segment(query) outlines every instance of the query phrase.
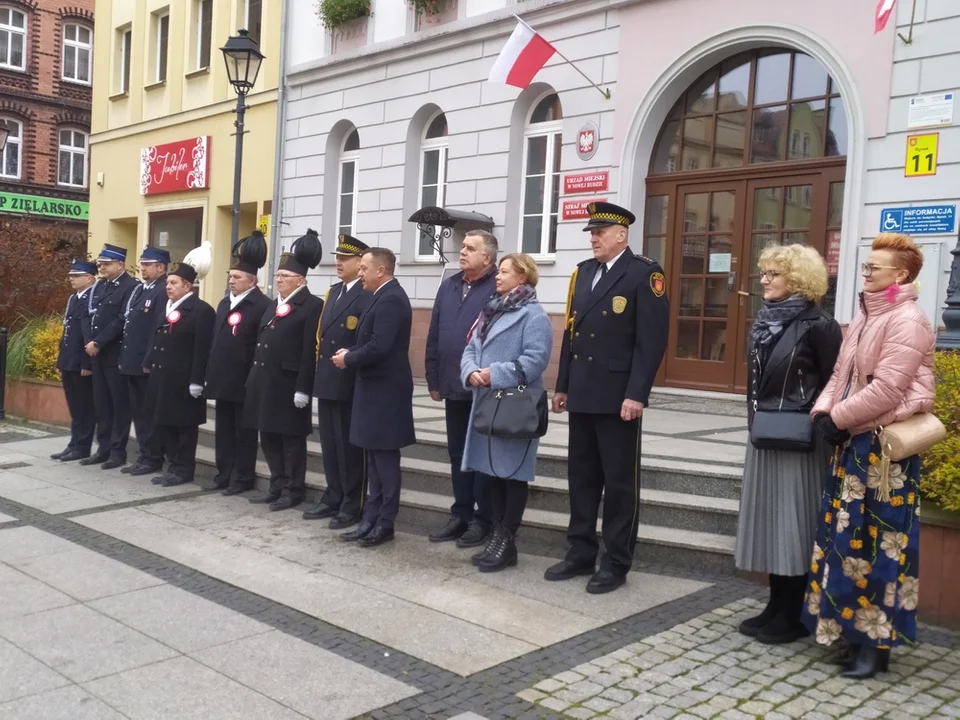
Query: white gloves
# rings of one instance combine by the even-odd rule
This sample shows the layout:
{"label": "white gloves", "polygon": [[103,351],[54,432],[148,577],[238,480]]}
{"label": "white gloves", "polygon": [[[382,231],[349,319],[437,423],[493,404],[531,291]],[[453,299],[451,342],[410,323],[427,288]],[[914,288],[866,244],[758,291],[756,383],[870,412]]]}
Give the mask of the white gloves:
{"label": "white gloves", "polygon": [[203,389],[203,385],[193,384],[189,384],[189,391],[190,395],[194,398],[198,398],[202,395]]}
{"label": "white gloves", "polygon": [[296,408],[301,409],[307,406],[310,402],[310,398],[307,394],[300,392],[296,392],[294,398],[294,404]]}

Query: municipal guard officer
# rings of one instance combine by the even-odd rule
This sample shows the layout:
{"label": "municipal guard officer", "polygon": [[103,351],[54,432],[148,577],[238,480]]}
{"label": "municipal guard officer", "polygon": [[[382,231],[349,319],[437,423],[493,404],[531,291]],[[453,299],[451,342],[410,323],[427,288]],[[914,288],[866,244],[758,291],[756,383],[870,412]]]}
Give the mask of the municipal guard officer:
{"label": "municipal guard officer", "polygon": [[215,319],[215,310],[194,294],[194,286],[198,279],[198,271],[186,262],[172,264],[166,283],[166,302],[162,321],[146,359],[150,364],[148,402],[154,410],[153,427],[168,460],[167,471],[152,479],[153,483],[168,487],[194,481],[198,426],[206,422],[206,400],[201,398]]}
{"label": "municipal guard officer", "polygon": [[261,318],[259,338],[246,388],[244,415],[245,424],[260,431],[262,448],[270,470],[270,487],[266,495],[249,499],[255,503],[268,503],[271,510],[277,511],[291,508],[301,503],[305,493],[307,437],[312,432],[311,401],[317,354],[317,332],[323,301],[309,292],[306,275],[320,263],[322,251],[317,233],[309,228],[306,234],[294,242],[291,252],[282,254],[276,276],[278,295]]}
{"label": "municipal guard officer", "polygon": [[84,352],[89,326],[88,304],[97,273],[96,265],[91,262],[73,260],[68,275],[71,286],[75,292],[69,296],[63,320],[63,332],[60,344],[57,368],[60,372],[65,395],[71,418],[71,435],[69,443],[64,451],[50,456],[64,462],[83,459],[90,456],[95,427],[95,414],[92,375],[92,358]]}
{"label": "municipal guard officer", "polygon": [[163,311],[166,300],[166,272],[171,260],[167,250],[148,247],[141,254],[139,265],[142,282],[135,285],[126,304],[119,368],[128,385],[131,413],[139,447],[139,454],[135,463],[122,469],[122,473],[138,476],[156,473],[162,468],[163,460],[162,450],[153,431],[153,410],[147,404],[147,392],[149,369],[144,366],[144,358],[154,342],[157,329],[163,318]]}
{"label": "municipal guard officer", "polygon": [[215,454],[217,473],[213,485],[203,489],[222,490],[224,495],[237,495],[253,488],[258,445],[258,431],[244,425],[245,386],[253,361],[261,320],[271,303],[257,286],[257,272],[266,262],[267,248],[262,232],[256,231],[251,235],[242,239],[236,245],[228,274],[228,293],[218,305],[210,357],[207,367],[204,397],[216,400]]}
{"label": "municipal guard officer", "polygon": [[[580,575],[592,575],[586,591],[595,594],[610,592],[623,584],[632,563],[639,521],[639,471],[641,451],[641,416],[665,350],[668,331],[668,307],[663,269],[653,260],[633,253],[628,244],[629,226],[636,220],[632,212],[611,203],[599,202],[589,204],[590,219],[584,231],[590,232],[594,258],[581,262],[571,278],[566,319],[553,412],[570,411],[568,465],[571,514],[568,536],[571,546],[564,561],[546,570],[546,580],[564,580]],[[595,574],[598,551],[597,516],[602,498],[604,511],[602,532],[606,551]]]}
{"label": "municipal guard officer", "polygon": [[84,350],[92,359],[93,383],[98,427],[97,431],[98,449],[96,454],[81,461],[81,465],[101,464],[102,469],[108,470],[123,466],[126,462],[131,419],[128,387],[119,370],[121,344],[126,306],[136,282],[125,270],[126,249],[106,243],[97,260],[101,280],[94,289],[91,298],[90,339]]}
{"label": "municipal guard officer", "polygon": [[337,272],[340,282],[332,285],[325,299],[317,337],[318,355],[313,395],[318,399],[318,429],[327,487],[318,504],[302,514],[305,519],[331,518],[329,528],[343,529],[359,522],[365,498],[365,460],[363,450],[349,443],[352,401],[356,379],[356,369],[336,367],[330,360],[338,348],[355,346],[360,317],[369,304],[372,296],[365,291],[358,277],[361,258],[368,245],[348,235],[340,235],[335,253]]}

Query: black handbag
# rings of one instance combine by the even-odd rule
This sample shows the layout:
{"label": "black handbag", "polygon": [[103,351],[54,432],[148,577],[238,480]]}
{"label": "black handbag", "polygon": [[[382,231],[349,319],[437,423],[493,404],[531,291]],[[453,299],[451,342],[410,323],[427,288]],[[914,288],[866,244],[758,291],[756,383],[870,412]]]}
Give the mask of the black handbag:
{"label": "black handbag", "polygon": [[756,449],[808,452],[814,448],[814,426],[807,412],[755,411],[750,431],[750,441]]}
{"label": "black handbag", "polygon": [[514,362],[519,381],[518,387],[496,389],[484,387],[478,389],[473,411],[474,430],[480,434],[491,437],[505,439],[525,439],[530,440],[542,437],[546,434],[548,425],[547,396],[545,389],[532,389],[527,387],[527,379],[519,362]]}

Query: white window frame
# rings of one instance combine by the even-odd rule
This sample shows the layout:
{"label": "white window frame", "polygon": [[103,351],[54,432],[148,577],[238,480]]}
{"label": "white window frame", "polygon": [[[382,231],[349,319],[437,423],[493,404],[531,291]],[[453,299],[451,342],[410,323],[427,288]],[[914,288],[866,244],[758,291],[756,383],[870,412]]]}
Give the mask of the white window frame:
{"label": "white window frame", "polygon": [[[536,259],[553,259],[557,253],[549,251],[551,205],[552,201],[554,176],[557,175],[556,181],[561,183],[562,164],[555,172],[552,168],[552,161],[556,153],[556,142],[562,143],[563,118],[549,122],[531,123],[530,118],[542,101],[555,93],[551,91],[544,94],[533,103],[524,131],[523,161],[521,179],[520,218],[520,230],[518,240],[518,250],[523,253],[524,224],[527,216],[524,210],[528,172],[529,139],[545,136],[547,139],[545,161],[545,176],[540,247],[538,252],[528,253]],[[561,209],[558,204],[557,220],[559,228]]]}
{"label": "white window frame", "polygon": [[[58,154],[57,183],[61,187],[84,188],[88,187],[89,161],[89,134],[85,131],[74,127],[67,126],[58,128]],[[70,157],[70,175],[72,179],[74,166],[79,156],[83,164],[83,179],[81,184],[61,181],[60,176],[62,157],[62,153],[68,153]],[[76,133],[82,136],[84,140],[84,145],[82,149],[74,145],[63,145],[62,136],[64,132]]]}
{"label": "white window frame", "polygon": [[[0,116],[0,121],[8,125],[16,125],[18,133],[16,139],[9,135],[4,148],[0,155],[0,177],[9,180],[20,180],[22,176],[23,143],[24,123],[12,117],[6,116]],[[7,175],[5,171],[7,153],[11,152],[14,148],[17,156],[17,173],[14,175]]]}
{"label": "white window frame", "polygon": [[260,19],[259,17],[261,32],[255,36],[252,32],[250,21],[251,0],[243,0],[243,19],[242,27],[247,30],[262,49],[262,38],[258,35],[262,35],[263,13],[263,4],[262,0],[259,1],[260,9]]}
{"label": "white window frame", "polygon": [[[169,11],[156,15],[156,43],[155,72],[154,79],[155,83],[165,83],[168,75],[168,64],[170,55],[169,50],[169,32],[170,26]],[[163,45],[163,23],[166,19],[167,25],[166,52],[162,53]],[[164,62],[161,65],[161,55],[165,54]],[[163,77],[159,74],[163,71]]]}
{"label": "white window frame", "polygon": [[[63,26],[63,32],[62,36],[63,44],[61,56],[62,63],[61,72],[61,78],[65,81],[88,86],[92,84],[93,58],[93,27],[77,22],[66,22]],[[75,53],[74,66],[75,73],[79,73],[81,53],[86,52],[88,56],[87,67],[88,78],[84,79],[77,77],[69,77],[66,73],[66,55],[69,47]],[[81,29],[89,31],[90,37],[90,43],[83,43],[79,38]],[[67,30],[70,26],[76,29],[76,40],[67,39]]]}
{"label": "white window frame", "polygon": [[[120,31],[120,66],[119,89],[120,93],[128,93],[130,88],[130,75],[132,63],[132,28],[128,27]],[[127,41],[129,38],[129,45]]]}
{"label": "white window frame", "polygon": [[[419,207],[423,207],[424,173],[425,169],[427,152],[439,151],[436,207],[445,207],[447,165],[449,148],[449,136],[444,136],[437,138],[426,139],[426,134],[435,120],[444,113],[439,112],[430,118],[425,127],[424,137],[421,142],[420,162],[418,186],[418,199]],[[416,259],[420,261],[430,261],[435,262],[440,259],[440,254],[434,246],[429,254],[421,253],[420,242],[420,232],[416,229]],[[441,236],[440,228],[435,228],[435,237],[438,241]]]}
{"label": "white window frame", "polygon": [[[195,0],[194,5],[196,29],[196,45],[195,70],[201,70],[209,68],[212,62],[213,42],[213,0]],[[208,54],[207,63],[203,62],[202,54],[203,40],[203,8],[208,2],[210,6],[210,14],[211,20],[209,30],[210,36],[208,40]]]}
{"label": "white window frame", "polygon": [[[4,32],[8,33],[8,58],[12,51],[12,35],[17,34],[22,36],[22,49],[21,56],[22,64],[16,65],[9,62],[7,58],[0,58],[0,67],[4,68],[24,71],[26,68],[27,56],[29,48],[28,43],[28,33],[29,17],[27,13],[16,7],[8,5],[0,5],[0,8],[9,10],[10,14],[11,22],[4,24],[0,24],[0,32]],[[23,18],[23,27],[18,27],[12,24],[12,19],[14,12]]]}
{"label": "white window frame", "polygon": [[[341,151],[338,163],[337,186],[336,229],[337,234],[343,234],[356,235],[359,193],[359,160],[360,154],[359,150],[353,151]],[[344,167],[349,164],[353,164],[353,189],[351,193],[352,197],[352,209],[349,230],[345,233],[341,224],[341,217],[342,199],[345,195],[342,184]],[[345,135],[344,146],[348,138],[357,130],[353,129]]]}

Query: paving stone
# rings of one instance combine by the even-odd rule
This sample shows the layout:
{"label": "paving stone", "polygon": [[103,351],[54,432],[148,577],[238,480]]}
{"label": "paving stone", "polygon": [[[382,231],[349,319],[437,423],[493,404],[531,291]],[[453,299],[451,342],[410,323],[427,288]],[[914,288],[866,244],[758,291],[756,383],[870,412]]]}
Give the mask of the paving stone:
{"label": "paving stone", "polygon": [[765,687],[759,683],[751,681],[744,681],[737,685],[724,691],[725,695],[742,700],[749,699]]}
{"label": "paving stone", "polygon": [[607,668],[606,672],[623,678],[632,677],[638,675],[636,668],[626,664],[618,663],[619,664],[612,665]]}
{"label": "paving stone", "polygon": [[578,720],[589,720],[595,717],[595,713],[588,709],[581,707],[568,708],[564,713],[568,717]]}
{"label": "paving stone", "polygon": [[768,712],[773,709],[774,705],[769,702],[755,700],[751,700],[737,707],[741,711],[750,715],[764,715]]}
{"label": "paving stone", "polygon": [[582,703],[583,707],[587,708],[597,713],[601,713],[606,712],[616,707],[619,707],[625,703],[599,697],[594,697]]}
{"label": "paving stone", "polygon": [[630,692],[630,691],[617,688],[608,688],[599,696],[612,701],[618,704],[623,704],[628,702],[634,698],[634,693]]}
{"label": "paving stone", "polygon": [[634,720],[643,717],[655,707],[661,700],[648,699],[649,696],[640,696],[621,706],[608,712],[608,717],[618,720]]}
{"label": "paving stone", "polygon": [[615,659],[610,656],[603,656],[598,658],[597,658],[589,663],[602,669],[607,668],[618,663],[619,659]]}
{"label": "paving stone", "polygon": [[820,671],[810,669],[785,678],[786,682],[795,685],[808,688],[828,680],[830,676]]}
{"label": "paving stone", "polygon": [[555,679],[559,682],[569,685],[580,681],[585,678],[577,673],[569,671],[565,671],[555,676]]}
{"label": "paving stone", "polygon": [[544,698],[548,696],[547,695],[537,690],[530,688],[517,693],[517,696],[529,702],[535,703]]}
{"label": "paving stone", "polygon": [[601,668],[591,663],[583,663],[571,669],[584,677],[592,677],[592,676],[602,672]]}
{"label": "paving stone", "polygon": [[685,709],[697,704],[698,700],[689,696],[686,692],[684,692],[669,699],[666,704],[671,707],[681,709]]}
{"label": "paving stone", "polygon": [[801,718],[805,713],[813,711],[817,706],[817,701],[800,696],[778,707],[777,710],[787,715],[792,718]]}
{"label": "paving stone", "polygon": [[598,684],[587,680],[582,680],[566,687],[554,693],[553,696],[568,703],[573,705],[578,704],[587,699],[595,696],[604,690],[604,686]]}
{"label": "paving stone", "polygon": [[756,720],[753,716],[747,714],[737,709],[731,709],[725,711],[718,716],[724,720]]}
{"label": "paving stone", "polygon": [[848,716],[856,718],[863,718],[867,720],[874,720],[877,718],[881,718],[884,714],[882,711],[862,706],[855,709]]}
{"label": "paving stone", "polygon": [[539,703],[542,707],[559,712],[563,711],[571,705],[568,703],[552,697],[547,697]]}
{"label": "paving stone", "polygon": [[566,686],[565,683],[559,681],[553,678],[548,678],[534,685],[534,689],[547,693],[552,693]]}
{"label": "paving stone", "polygon": [[[598,684],[604,687],[610,687],[618,684],[625,679],[620,675],[615,675],[605,671],[589,677],[590,681]],[[635,677],[636,673],[635,670],[631,677]]]}

